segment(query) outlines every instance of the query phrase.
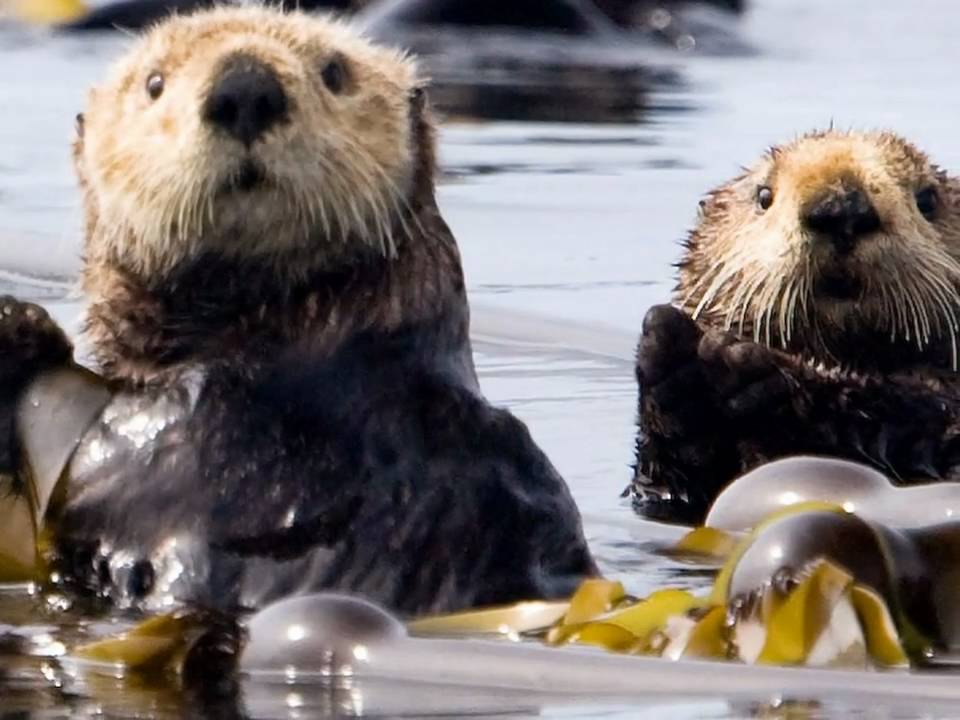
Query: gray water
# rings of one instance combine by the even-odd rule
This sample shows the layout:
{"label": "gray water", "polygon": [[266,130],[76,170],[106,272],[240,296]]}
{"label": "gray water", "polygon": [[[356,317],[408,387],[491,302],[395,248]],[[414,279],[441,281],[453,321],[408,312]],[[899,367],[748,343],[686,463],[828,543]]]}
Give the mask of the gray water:
{"label": "gray water", "polygon": [[[755,53],[682,53],[649,43],[635,49],[637,62],[674,73],[669,82],[655,83],[639,107],[589,124],[448,121],[442,128],[440,205],[461,246],[474,317],[478,371],[487,397],[520,415],[566,478],[583,512],[590,542],[605,571],[639,594],[668,583],[702,588],[707,581],[651,551],[670,531],[637,518],[619,495],[630,479],[636,396],[630,357],[643,314],[651,304],[668,300],[679,240],[693,221],[699,196],[757,157],[768,145],[821,126],[891,128],[911,138],[948,169],[960,170],[960,145],[955,136],[960,107],[956,68],[960,65],[960,6],[951,0],[758,0],[751,12],[733,24],[733,33]],[[0,27],[0,289],[42,299],[68,327],[75,328],[81,304],[65,292],[80,263],[78,199],[69,164],[69,137],[86,89],[130,40],[120,34],[91,38],[57,37]],[[179,714],[185,701],[172,690],[69,682],[51,660],[5,660],[5,627],[17,638],[33,633],[49,643],[83,630],[46,627],[57,617],[38,612],[36,600],[11,591],[0,595],[0,713],[20,711],[46,717],[72,714],[147,715]],[[717,701],[623,706],[595,699],[574,706],[546,707],[541,713],[561,717],[745,717],[761,713],[759,707]],[[775,717],[960,717],[960,710],[890,707],[852,698],[848,703],[762,709]],[[323,710],[357,714],[356,689],[336,698],[329,692],[295,708],[286,696],[247,688],[245,711],[262,717],[298,717]]]}

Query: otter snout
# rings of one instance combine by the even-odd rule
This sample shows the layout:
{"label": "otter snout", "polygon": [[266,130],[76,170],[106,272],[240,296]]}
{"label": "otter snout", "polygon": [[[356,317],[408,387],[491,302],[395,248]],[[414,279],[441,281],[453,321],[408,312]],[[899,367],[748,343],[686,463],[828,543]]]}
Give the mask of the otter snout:
{"label": "otter snout", "polygon": [[289,106],[288,98],[280,79],[270,66],[251,56],[239,54],[230,58],[221,68],[202,109],[204,120],[209,124],[225,132],[248,147],[263,136],[268,130],[287,119]]}
{"label": "otter snout", "polygon": [[817,199],[806,208],[802,218],[804,224],[808,229],[823,234],[839,252],[844,253],[851,251],[861,237],[880,229],[880,219],[873,205],[864,193],[858,189],[844,189],[838,192],[831,192]]}

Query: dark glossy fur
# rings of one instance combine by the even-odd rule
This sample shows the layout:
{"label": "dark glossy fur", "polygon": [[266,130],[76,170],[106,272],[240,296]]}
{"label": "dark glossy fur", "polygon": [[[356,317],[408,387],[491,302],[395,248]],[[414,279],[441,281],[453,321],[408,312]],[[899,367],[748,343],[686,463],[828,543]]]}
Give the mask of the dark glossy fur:
{"label": "dark glossy fur", "polygon": [[863,371],[843,371],[814,364],[797,355],[777,351],[712,328],[703,328],[677,308],[665,305],[652,307],[646,316],[637,354],[636,372],[640,391],[635,477],[631,488],[636,509],[646,515],[693,523],[702,519],[713,500],[726,484],[743,472],[769,460],[791,454],[810,453],[844,457],[869,463],[899,481],[954,478],[960,457],[960,401],[955,384],[938,379],[937,373]]}
{"label": "dark glossy fur", "polygon": [[[359,257],[351,266],[282,278],[261,263],[232,264],[214,257],[200,257],[165,277],[141,279],[118,265],[89,271],[103,297],[90,308],[89,331],[101,369],[118,393],[93,431],[112,454],[72,476],[63,508],[54,519],[58,539],[55,564],[68,583],[109,597],[119,604],[152,607],[165,597],[219,609],[251,608],[292,593],[332,589],[358,592],[408,616],[568,593],[595,568],[582,534],[579,515],[564,483],[518,419],[486,403],[477,386],[468,335],[468,311],[457,247],[433,200],[430,126],[422,121],[417,132],[421,156],[412,208],[419,234],[399,243],[397,258]],[[35,354],[30,332],[0,330],[5,367],[16,368]],[[166,420],[144,445],[130,434],[131,416]],[[7,374],[3,391],[14,394],[24,385]],[[39,322],[29,327],[41,338],[49,329]]]}

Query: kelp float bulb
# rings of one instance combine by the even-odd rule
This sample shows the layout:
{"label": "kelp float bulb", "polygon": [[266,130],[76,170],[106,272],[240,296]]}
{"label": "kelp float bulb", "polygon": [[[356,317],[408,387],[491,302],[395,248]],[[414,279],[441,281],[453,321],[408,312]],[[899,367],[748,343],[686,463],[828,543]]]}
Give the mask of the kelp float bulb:
{"label": "kelp float bulb", "polygon": [[350,676],[356,664],[365,664],[376,649],[406,639],[407,633],[403,623],[377,605],[356,597],[331,593],[324,593],[289,598],[269,606],[252,616],[246,624],[247,640],[240,661],[241,670],[254,673],[281,672],[291,679],[297,675]]}

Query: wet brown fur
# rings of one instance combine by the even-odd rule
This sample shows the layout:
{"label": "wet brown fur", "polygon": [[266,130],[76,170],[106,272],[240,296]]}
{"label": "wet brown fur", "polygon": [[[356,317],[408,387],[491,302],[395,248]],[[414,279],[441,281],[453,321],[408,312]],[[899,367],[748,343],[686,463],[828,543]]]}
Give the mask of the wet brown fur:
{"label": "wet brown fur", "polygon": [[[957,319],[960,314],[960,198],[955,181],[906,140],[887,132],[862,133],[831,130],[809,134],[769,151],[760,162],[710,193],[701,204],[700,220],[685,242],[674,306],[656,306],[648,312],[636,358],[640,389],[636,471],[632,487],[636,508],[645,513],[674,519],[699,520],[719,490],[737,475],[771,459],[797,453],[834,455],[868,462],[900,482],[956,477],[960,460],[960,386],[957,382]],[[863,191],[878,212],[879,228],[860,238],[852,251],[842,255],[800,221],[802,212],[826,193],[843,188]],[[856,279],[859,292],[855,298],[835,298],[818,291],[818,279],[829,272]],[[925,218],[915,203],[915,192],[932,187],[938,200],[934,216]],[[765,211],[757,202],[759,186],[771,188],[774,202]]]}
{"label": "wet brown fur", "polygon": [[[364,252],[355,261],[330,268],[320,267],[304,277],[280,278],[273,266],[257,267],[255,263],[226,263],[214,256],[193,258],[160,277],[146,279],[116,263],[100,263],[86,268],[85,283],[95,290],[85,329],[99,367],[110,378],[136,384],[163,381],[164,375],[185,361],[208,362],[243,354],[248,362],[266,359],[278,347],[303,342],[311,354],[327,355],[352,334],[370,329],[395,330],[407,323],[430,322],[465,302],[465,292],[458,248],[437,208],[433,188],[435,168],[435,133],[424,95],[413,98],[416,166],[409,221],[397,224],[398,237],[406,226],[420,230],[418,237],[404,240],[384,273],[384,258]],[[287,257],[291,265],[309,265],[312,258]],[[96,227],[95,210],[91,210],[87,222]],[[75,153],[82,149],[82,139],[77,140]],[[466,335],[465,324],[456,334]]]}
{"label": "wet brown fur", "polygon": [[[360,593],[408,615],[568,594],[583,577],[596,572],[567,486],[515,417],[488,404],[480,393],[468,338],[469,314],[457,244],[438,211],[434,195],[435,139],[429,105],[411,60],[367,43],[339,23],[260,8],[222,9],[172,20],[151,31],[91,96],[89,111],[80,119],[74,153],[87,219],[83,284],[90,300],[86,332],[100,369],[116,394],[78,446],[55,518],[56,537],[50,561],[62,583],[135,607],[164,609],[174,602],[247,610],[289,594],[331,589]],[[289,118],[246,147],[196,117],[223,60],[237,52],[251,54],[281,77],[293,108]],[[25,325],[0,319],[0,356],[15,365],[50,333],[49,320]],[[222,192],[243,155],[263,163],[267,182],[250,190]],[[347,90],[335,97],[316,80],[332,56],[346,63]],[[151,104],[143,82],[160,67],[166,74],[166,90]],[[17,376],[17,385],[0,389],[15,398],[30,379]],[[71,351],[60,344],[52,355],[60,363]]]}
{"label": "wet brown fur", "polygon": [[[734,331],[737,335],[816,360],[851,368],[893,370],[930,366],[954,369],[960,293],[960,197],[956,183],[913,145],[891,132],[844,132],[832,130],[805,135],[790,143],[772,148],[757,164],[710,193],[701,204],[700,220],[685,241],[674,302],[705,326]],[[831,250],[829,243],[802,225],[799,214],[825,193],[842,186],[862,190],[880,214],[881,229],[860,240],[851,254],[841,257]],[[858,298],[835,300],[815,291],[818,276],[829,271],[854,275],[864,288]],[[932,221],[923,217],[915,205],[914,193],[925,188],[934,188],[939,206]],[[773,190],[773,204],[765,211],[758,207],[755,194],[761,184]]]}

